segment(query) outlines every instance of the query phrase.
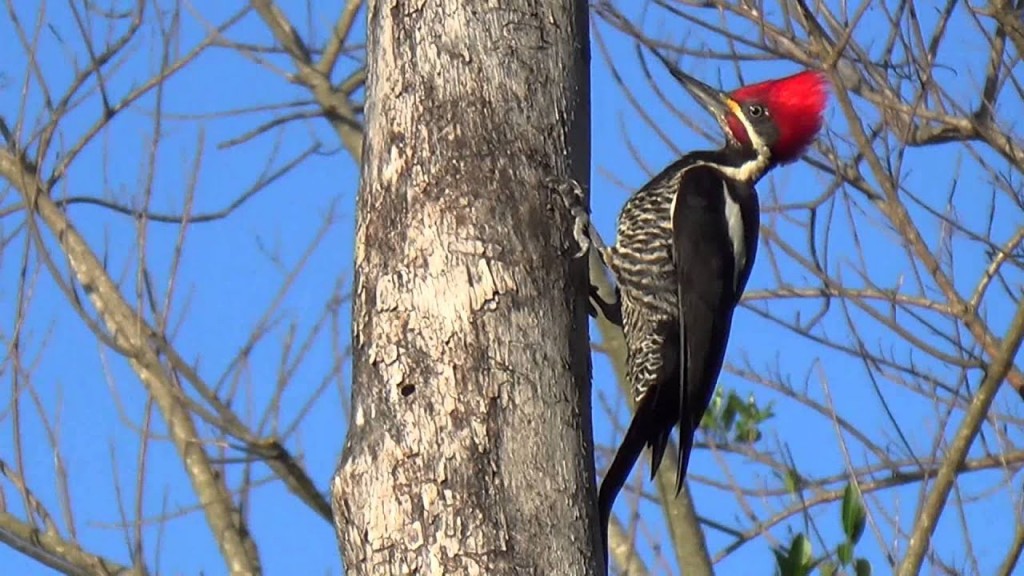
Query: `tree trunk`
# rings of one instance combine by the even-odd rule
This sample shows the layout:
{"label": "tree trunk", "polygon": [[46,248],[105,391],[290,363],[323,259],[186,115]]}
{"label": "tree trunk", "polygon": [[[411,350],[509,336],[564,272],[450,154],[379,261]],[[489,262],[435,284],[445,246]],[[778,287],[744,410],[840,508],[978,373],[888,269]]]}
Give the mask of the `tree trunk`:
{"label": "tree trunk", "polygon": [[564,0],[454,0],[431,2],[369,1],[367,125],[357,222],[353,352],[353,406],[344,452],[332,489],[336,525],[347,574],[594,574],[602,572],[596,523],[584,259],[571,261],[569,214],[558,196],[543,185],[545,177],[572,175],[585,182],[589,164],[589,63],[587,3]]}

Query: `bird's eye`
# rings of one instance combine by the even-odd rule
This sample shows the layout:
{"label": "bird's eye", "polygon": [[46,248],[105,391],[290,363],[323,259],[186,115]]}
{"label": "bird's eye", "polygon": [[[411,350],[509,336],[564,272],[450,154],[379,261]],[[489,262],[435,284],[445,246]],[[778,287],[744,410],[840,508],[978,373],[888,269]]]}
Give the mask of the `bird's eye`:
{"label": "bird's eye", "polygon": [[760,117],[766,113],[766,110],[762,106],[758,105],[751,105],[748,109],[748,113],[750,117],[755,118]]}

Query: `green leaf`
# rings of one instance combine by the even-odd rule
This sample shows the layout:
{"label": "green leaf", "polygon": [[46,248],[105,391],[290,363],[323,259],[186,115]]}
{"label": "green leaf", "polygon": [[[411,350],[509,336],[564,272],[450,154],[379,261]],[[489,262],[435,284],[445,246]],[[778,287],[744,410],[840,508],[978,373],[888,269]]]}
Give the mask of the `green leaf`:
{"label": "green leaf", "polygon": [[786,553],[779,549],[773,549],[773,553],[775,554],[777,563],[778,573],[781,576],[792,576],[792,569]]}
{"label": "green leaf", "polygon": [[836,565],[829,561],[822,561],[818,568],[820,576],[835,576],[837,569]]}
{"label": "green leaf", "polygon": [[856,544],[861,537],[864,531],[866,522],[866,514],[861,495],[859,490],[853,483],[849,483],[845,488],[842,506],[842,526],[849,542]]}
{"label": "green leaf", "polygon": [[720,387],[716,389],[708,408],[703,414],[700,426],[706,430],[715,433],[722,432],[724,429],[721,422],[721,413],[723,408],[722,403],[723,392]]}
{"label": "green leaf", "polygon": [[727,432],[732,429],[738,414],[743,406],[742,402],[734,392],[730,391],[727,398],[721,417],[721,424],[723,428],[723,431]]}
{"label": "green leaf", "polygon": [[869,561],[863,558],[858,558],[855,564],[855,572],[856,576],[871,576],[872,572],[871,565]]}
{"label": "green leaf", "polygon": [[734,391],[717,388],[701,420],[700,427],[722,442],[730,442],[742,444],[751,444],[760,440],[763,436],[759,426],[774,415],[770,401],[762,408],[757,405],[755,396],[751,393],[745,401]]}
{"label": "green leaf", "polygon": [[850,542],[843,542],[837,549],[837,555],[841,566],[849,565],[853,560],[853,544]]}
{"label": "green leaf", "polygon": [[756,426],[756,424],[752,424],[743,418],[737,426],[737,430],[734,438],[735,442],[742,444],[753,444],[760,440],[762,435]]}
{"label": "green leaf", "polygon": [[784,473],[782,479],[784,486],[788,493],[793,494],[797,493],[802,485],[802,479],[797,471],[792,468],[787,468]]}
{"label": "green leaf", "polygon": [[757,404],[754,395],[750,394],[747,399],[744,412],[748,419],[752,421],[755,425],[763,422],[771,416],[771,404],[770,402],[763,411]]}
{"label": "green leaf", "polygon": [[811,561],[812,549],[811,543],[803,534],[799,534],[793,541],[790,548],[788,557],[791,564],[797,570],[796,574],[802,576],[808,573]]}
{"label": "green leaf", "polygon": [[803,534],[799,534],[793,540],[788,551],[777,549],[773,549],[776,559],[779,576],[809,576],[812,566],[811,559],[812,551],[810,542]]}

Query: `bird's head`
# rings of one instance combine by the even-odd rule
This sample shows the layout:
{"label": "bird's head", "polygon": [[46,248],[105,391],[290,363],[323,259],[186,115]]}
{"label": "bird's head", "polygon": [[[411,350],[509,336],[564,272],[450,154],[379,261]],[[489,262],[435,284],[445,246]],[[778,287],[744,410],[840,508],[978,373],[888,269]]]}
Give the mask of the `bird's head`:
{"label": "bird's head", "polygon": [[680,71],[662,58],[672,73],[705,109],[713,114],[729,140],[729,145],[755,150],[758,157],[765,156],[769,165],[785,164],[798,159],[820,131],[823,120],[822,115],[827,99],[828,82],[820,72],[806,71],[782,78],[741,87],[729,93],[722,92]]}

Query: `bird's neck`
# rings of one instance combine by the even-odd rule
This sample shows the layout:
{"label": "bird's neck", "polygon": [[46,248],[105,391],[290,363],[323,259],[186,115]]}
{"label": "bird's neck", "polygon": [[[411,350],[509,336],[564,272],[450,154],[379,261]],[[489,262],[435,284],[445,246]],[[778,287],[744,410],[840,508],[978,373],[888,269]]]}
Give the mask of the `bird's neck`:
{"label": "bird's neck", "polygon": [[773,166],[771,157],[767,150],[761,151],[749,146],[738,146],[728,145],[718,150],[708,153],[708,163],[714,164],[717,169],[730,179],[748,184],[752,186],[758,182]]}

